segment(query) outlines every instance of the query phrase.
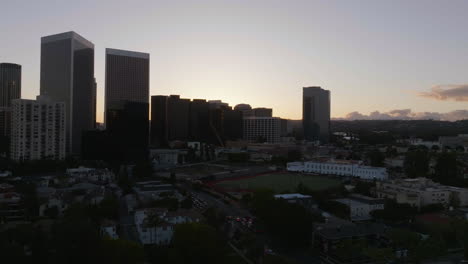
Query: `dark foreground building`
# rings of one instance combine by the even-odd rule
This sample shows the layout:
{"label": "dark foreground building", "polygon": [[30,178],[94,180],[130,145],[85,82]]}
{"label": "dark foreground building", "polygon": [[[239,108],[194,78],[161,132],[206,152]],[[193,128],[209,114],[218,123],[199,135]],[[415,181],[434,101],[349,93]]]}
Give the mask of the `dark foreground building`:
{"label": "dark foreground building", "polygon": [[21,98],[21,65],[10,63],[0,63],[0,153],[5,154],[9,153],[9,146],[11,131],[11,104],[12,100]]}
{"label": "dark foreground building", "polygon": [[135,161],[147,158],[147,152],[149,136],[149,54],[137,52],[112,49],[106,49],[106,61],[105,118],[107,134],[114,150],[115,160],[120,158],[124,161]]}

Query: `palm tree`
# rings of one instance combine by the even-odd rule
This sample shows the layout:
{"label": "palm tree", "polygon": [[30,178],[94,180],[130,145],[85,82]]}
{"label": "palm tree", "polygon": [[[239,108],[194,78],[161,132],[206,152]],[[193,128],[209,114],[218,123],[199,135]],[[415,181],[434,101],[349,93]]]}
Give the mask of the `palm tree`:
{"label": "palm tree", "polygon": [[146,218],[144,223],[147,227],[151,228],[151,241],[153,244],[154,233],[152,232],[155,232],[157,227],[162,225],[163,224],[167,222],[157,214],[156,213],[151,211],[152,212],[149,212]]}

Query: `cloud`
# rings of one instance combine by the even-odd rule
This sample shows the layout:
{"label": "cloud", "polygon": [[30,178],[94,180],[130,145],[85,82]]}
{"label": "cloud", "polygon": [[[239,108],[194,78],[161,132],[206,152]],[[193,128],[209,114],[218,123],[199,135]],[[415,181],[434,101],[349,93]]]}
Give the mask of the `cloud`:
{"label": "cloud", "polygon": [[336,118],[343,120],[428,120],[433,119],[431,120],[451,121],[464,120],[468,119],[468,110],[457,110],[445,113],[433,112],[414,112],[410,109],[397,109],[386,112],[382,112],[376,111],[372,112],[368,115],[366,115],[356,111],[348,113],[344,118]]}
{"label": "cloud", "polygon": [[439,85],[431,88],[431,91],[427,92],[421,92],[418,94],[419,96],[433,99],[437,100],[446,101],[450,100],[459,101],[468,101],[468,84],[463,84],[461,85]]}

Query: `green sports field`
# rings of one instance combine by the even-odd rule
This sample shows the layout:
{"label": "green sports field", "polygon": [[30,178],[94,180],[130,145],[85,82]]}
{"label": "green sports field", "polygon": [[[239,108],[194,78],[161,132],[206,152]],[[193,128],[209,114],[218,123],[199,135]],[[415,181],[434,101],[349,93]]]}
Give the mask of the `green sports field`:
{"label": "green sports field", "polygon": [[315,191],[324,190],[338,186],[341,184],[338,180],[328,177],[315,175],[311,175],[292,173],[274,173],[272,174],[261,175],[256,177],[225,181],[217,183],[216,186],[227,190],[253,190],[263,188],[271,189],[277,192],[293,192],[301,182],[309,189]]}

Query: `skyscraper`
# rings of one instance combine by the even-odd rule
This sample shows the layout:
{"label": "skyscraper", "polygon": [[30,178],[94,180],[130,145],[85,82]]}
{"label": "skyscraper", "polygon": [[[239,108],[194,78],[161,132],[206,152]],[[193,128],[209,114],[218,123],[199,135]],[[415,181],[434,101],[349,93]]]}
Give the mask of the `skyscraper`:
{"label": "skyscraper", "polygon": [[14,99],[19,99],[21,96],[21,65],[10,63],[0,63],[0,152],[4,153],[8,152],[9,146],[9,142],[11,130],[11,101]]}
{"label": "skyscraper", "polygon": [[66,32],[58,34],[47,36],[41,38],[41,62],[40,85],[40,94],[48,97],[53,101],[65,103],[66,115],[65,114],[66,131],[67,153],[75,155],[80,154],[82,133],[95,127],[95,114],[94,112],[95,104],[94,58],[94,44],[84,38],[75,32]]}
{"label": "skyscraper", "polygon": [[65,103],[61,102],[55,102],[43,96],[38,96],[36,100],[18,99],[12,100],[12,122],[11,145],[11,156],[13,160],[19,161],[48,159],[59,160],[65,158],[66,139],[65,114]]}
{"label": "skyscraper", "polygon": [[189,139],[190,131],[189,132],[190,120],[190,99],[184,99],[177,95],[171,95],[168,97],[167,114],[168,141],[172,141],[177,140],[186,141]]}
{"label": "skyscraper", "polygon": [[148,146],[149,134],[149,63],[150,57],[148,53],[129,51],[114,49],[106,49],[105,99],[105,117],[106,127],[110,136],[125,160],[140,160],[146,158],[146,151]]}
{"label": "skyscraper", "polygon": [[167,133],[168,135],[167,120],[167,106],[168,96],[159,95],[157,96],[151,96],[151,120],[150,139],[152,147],[166,147],[168,142],[168,138]]}
{"label": "skyscraper", "polygon": [[303,90],[303,120],[302,118],[304,133],[304,138],[309,141],[318,140],[322,142],[328,142],[329,138],[330,128],[330,90],[325,90],[320,87],[304,87]]}

